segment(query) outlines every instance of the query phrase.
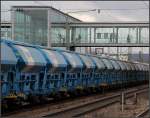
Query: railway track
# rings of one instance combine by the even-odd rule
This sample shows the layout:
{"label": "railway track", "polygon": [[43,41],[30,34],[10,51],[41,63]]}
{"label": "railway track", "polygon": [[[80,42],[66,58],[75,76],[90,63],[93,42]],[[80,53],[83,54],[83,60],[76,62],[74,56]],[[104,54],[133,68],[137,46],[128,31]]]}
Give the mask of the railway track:
{"label": "railway track", "polygon": [[[78,105],[80,106],[73,107],[69,109],[63,110],[65,111],[61,111],[54,113],[52,113],[48,115],[44,116],[45,117],[51,117],[55,118],[64,117],[81,117],[85,115],[86,114],[101,108],[111,105],[115,103],[120,102],[121,95],[122,94],[118,93],[117,94],[105,97],[89,102],[82,104]],[[146,87],[145,89],[141,89],[128,91],[125,91],[126,97],[127,98],[129,98],[133,96],[133,92],[134,93],[140,94],[139,93],[147,91]]]}
{"label": "railway track", "polygon": [[[98,95],[96,95],[76,98],[74,99],[70,99],[53,103],[42,105],[33,106],[33,107],[25,109],[21,109],[11,113],[5,114],[2,116],[9,117],[29,117],[33,118],[42,117],[59,117],[67,114],[71,116],[82,116],[82,115],[87,113],[88,112],[92,112],[92,111],[101,107],[105,107],[106,106],[120,101],[120,95],[121,91],[113,92],[115,91],[107,93]],[[131,97],[134,92],[139,93],[143,91],[147,90],[148,86],[140,86],[138,87],[134,87],[126,90],[125,92],[126,92],[129,94],[128,97]]]}
{"label": "railway track", "polygon": [[150,110],[148,106],[147,108],[136,116],[136,118],[149,118],[150,113],[149,109]]}

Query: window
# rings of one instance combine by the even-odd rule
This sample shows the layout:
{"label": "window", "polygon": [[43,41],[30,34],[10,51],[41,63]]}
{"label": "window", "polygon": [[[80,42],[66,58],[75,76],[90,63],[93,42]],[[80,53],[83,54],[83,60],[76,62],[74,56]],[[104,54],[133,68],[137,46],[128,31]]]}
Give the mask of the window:
{"label": "window", "polygon": [[102,37],[101,38],[101,33],[97,33],[97,39],[101,39]]}
{"label": "window", "polygon": [[108,33],[104,33],[104,39],[108,39]]}

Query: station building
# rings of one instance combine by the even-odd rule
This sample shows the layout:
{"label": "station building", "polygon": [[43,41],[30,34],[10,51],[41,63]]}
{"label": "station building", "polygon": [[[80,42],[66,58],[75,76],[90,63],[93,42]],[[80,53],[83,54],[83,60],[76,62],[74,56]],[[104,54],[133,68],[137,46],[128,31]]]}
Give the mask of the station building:
{"label": "station building", "polygon": [[[2,22],[1,27],[1,37],[7,39],[12,39],[18,41],[44,46],[53,47],[59,47],[65,49],[73,50],[78,52],[89,53],[103,53],[114,56],[118,55],[126,57],[128,54],[128,59],[132,60],[136,55],[138,59],[133,59],[139,61],[142,56],[141,55],[143,50],[148,50],[149,44],[149,22],[119,22],[121,23],[115,22],[104,22],[92,23],[84,22],[65,13],[52,7],[42,6],[12,6],[11,11],[11,22]],[[132,55],[132,50],[133,52],[137,51],[136,47],[141,47],[138,52]],[[148,51],[145,53],[146,61],[148,61]],[[110,52],[112,47],[115,51],[115,53]],[[123,53],[125,48],[127,49],[127,53]],[[123,51],[119,54],[118,50],[122,50]]]}

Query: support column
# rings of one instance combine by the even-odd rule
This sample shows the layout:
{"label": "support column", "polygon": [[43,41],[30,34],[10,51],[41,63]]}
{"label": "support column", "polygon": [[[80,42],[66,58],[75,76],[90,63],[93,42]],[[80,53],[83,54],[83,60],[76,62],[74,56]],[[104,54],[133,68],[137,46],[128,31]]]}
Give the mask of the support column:
{"label": "support column", "polygon": [[[112,43],[118,43],[118,30],[120,29],[116,28],[116,35],[115,40],[116,38],[115,42]],[[119,47],[117,47],[117,59],[119,59]],[[113,31],[113,33],[114,33],[114,32]]]}
{"label": "support column", "polygon": [[96,28],[94,28],[94,43],[96,43]]}
{"label": "support column", "polygon": [[[92,43],[91,39],[92,41],[91,36],[91,28],[89,28],[90,32],[89,31],[90,34],[89,35],[90,45]],[[91,55],[91,47],[89,47],[89,52]]]}
{"label": "support column", "polygon": [[128,47],[128,61],[132,60],[131,59],[132,49],[132,47]]}
{"label": "support column", "polygon": [[115,36],[116,41],[113,43],[118,43],[118,30],[120,29],[116,28],[116,38]]}
{"label": "support column", "polygon": [[[130,44],[132,39],[130,38],[130,34],[131,28],[128,28],[128,33],[127,40],[127,44]],[[128,47],[128,60],[132,59],[131,58],[132,51],[132,47]]]}
{"label": "support column", "polygon": [[50,8],[48,11],[48,12],[47,16],[48,14],[47,19],[48,20],[47,23],[48,23],[47,26],[47,46],[50,47],[51,47],[51,31],[50,33],[51,25],[51,20],[50,15],[51,17],[51,12],[52,12]]}
{"label": "support column", "polygon": [[[71,36],[72,37],[68,38],[72,40],[68,43],[70,44],[70,43],[74,45],[74,44],[78,43],[76,39],[75,38],[76,31],[75,28],[72,28],[69,30],[69,37],[70,35],[70,31],[71,29]],[[69,49],[71,51],[75,51],[76,47],[75,49],[75,46],[70,46]],[[70,27],[69,26],[69,28],[70,28]]]}
{"label": "support column", "polygon": [[71,28],[71,35],[70,40],[71,38],[71,43],[74,43],[72,44],[77,43],[78,43],[75,39],[75,35],[76,33],[75,28]]}
{"label": "support column", "polygon": [[117,47],[117,59],[119,59],[119,47]]}
{"label": "support column", "polygon": [[140,28],[136,27],[136,39],[135,43],[139,43],[139,29]]}
{"label": "support column", "polygon": [[12,40],[15,40],[15,32],[14,28],[15,22],[16,21],[15,16],[16,14],[15,9],[12,8],[11,14],[12,26],[12,34],[11,32],[12,35],[11,36]]}
{"label": "support column", "polygon": [[69,50],[70,50],[70,30],[68,18],[66,15],[66,42],[67,46],[66,49]]}
{"label": "support column", "polygon": [[[70,45],[70,28],[69,25],[67,24],[67,26],[66,26],[66,44],[67,44],[67,47],[66,48],[67,50],[70,50],[73,51],[74,50],[74,46],[71,47]],[[72,49],[73,49],[73,50]]]}
{"label": "support column", "polygon": [[138,35],[139,33],[139,42],[137,43],[141,43],[141,28],[137,28],[139,29]]}

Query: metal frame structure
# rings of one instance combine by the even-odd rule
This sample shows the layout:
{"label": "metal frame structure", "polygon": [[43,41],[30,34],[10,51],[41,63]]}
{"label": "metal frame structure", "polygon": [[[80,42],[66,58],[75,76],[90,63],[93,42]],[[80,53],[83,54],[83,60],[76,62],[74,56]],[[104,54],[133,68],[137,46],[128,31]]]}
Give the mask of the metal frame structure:
{"label": "metal frame structure", "polygon": [[[113,23],[108,22],[106,23],[98,22],[92,23],[90,22],[86,23],[88,22],[84,23],[82,22],[80,23],[67,23],[68,27],[67,25],[67,29],[68,33],[70,29],[73,28],[82,27],[82,28],[86,27],[95,28],[101,28],[106,27],[104,28],[110,27],[114,28],[113,27],[117,28],[121,27],[125,28],[123,27],[140,27],[149,28],[149,23],[145,22],[140,22],[134,23],[136,22],[125,22],[127,23],[123,22],[117,23],[111,22]],[[149,44],[147,43],[71,43],[67,42],[69,43],[51,43],[51,46],[54,47],[68,47],[68,45],[71,47],[149,47]],[[48,25],[50,26],[48,27],[57,28],[62,28],[60,27],[66,28],[66,23],[53,23]],[[8,23],[2,22],[1,24],[1,28],[10,28],[12,27],[12,23]],[[67,37],[69,37],[68,35]]]}
{"label": "metal frame structure", "polygon": [[[95,28],[132,28],[132,27],[136,27],[136,28],[149,28],[149,23],[148,22],[80,22],[80,23],[68,23],[69,27],[66,28],[66,23],[54,23],[51,25],[52,28],[66,28],[66,32],[70,31],[72,28],[94,28],[95,29]],[[55,43],[52,44],[54,47],[63,47],[63,46],[68,46],[69,45],[70,47],[74,46],[74,47],[149,47],[149,44],[148,43],[96,43],[94,39],[94,43],[63,43],[63,44],[61,44],[59,43],[59,44]],[[94,33],[94,35],[96,34]],[[67,31],[67,30],[69,30]],[[95,36],[94,36],[95,37]],[[66,37],[67,38],[67,37]],[[66,40],[67,40],[67,39]]]}
{"label": "metal frame structure", "polygon": [[[69,46],[72,47],[72,46],[77,47],[149,47],[149,44],[147,43],[139,43],[141,44],[137,43],[132,43],[128,44],[122,43],[84,43],[80,44],[82,43],[71,44],[70,42]],[[68,43],[52,43],[52,47],[67,47],[68,45]]]}
{"label": "metal frame structure", "polygon": [[[149,23],[147,22],[81,22],[79,23],[68,23],[70,27],[96,27],[94,28],[99,27],[97,28],[102,27],[149,27]],[[53,22],[52,27],[65,27],[65,23],[54,23]]]}

